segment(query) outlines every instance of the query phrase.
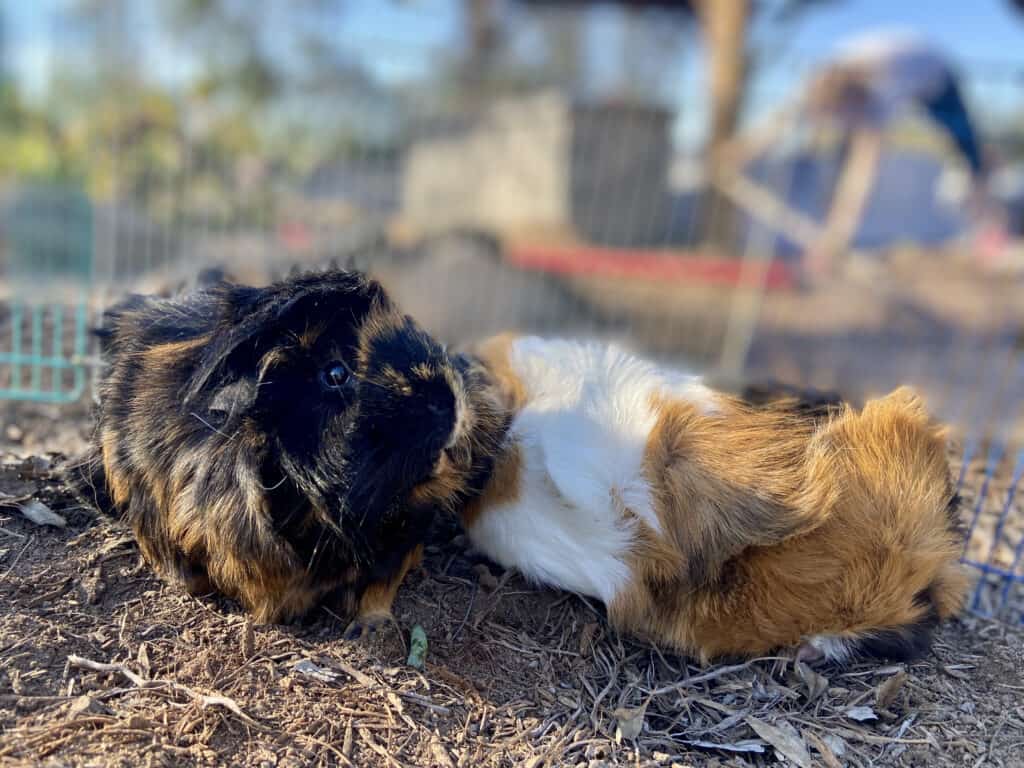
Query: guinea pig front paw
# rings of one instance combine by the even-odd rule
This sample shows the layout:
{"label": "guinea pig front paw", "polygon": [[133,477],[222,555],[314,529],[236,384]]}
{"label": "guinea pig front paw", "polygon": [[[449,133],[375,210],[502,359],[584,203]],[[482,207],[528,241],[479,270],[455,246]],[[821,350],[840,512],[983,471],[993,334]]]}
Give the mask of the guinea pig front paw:
{"label": "guinea pig front paw", "polygon": [[347,641],[368,640],[372,638],[386,626],[396,624],[393,616],[389,613],[372,613],[358,616],[349,623],[343,634],[343,639]]}

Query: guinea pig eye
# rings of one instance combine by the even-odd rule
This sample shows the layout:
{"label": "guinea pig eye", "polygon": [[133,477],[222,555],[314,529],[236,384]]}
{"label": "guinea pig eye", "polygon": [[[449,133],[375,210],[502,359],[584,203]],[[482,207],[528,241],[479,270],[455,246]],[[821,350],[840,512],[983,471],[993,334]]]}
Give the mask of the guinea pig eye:
{"label": "guinea pig eye", "polygon": [[320,374],[321,383],[325,388],[335,390],[343,389],[349,383],[351,376],[349,369],[340,361],[333,361],[324,367]]}

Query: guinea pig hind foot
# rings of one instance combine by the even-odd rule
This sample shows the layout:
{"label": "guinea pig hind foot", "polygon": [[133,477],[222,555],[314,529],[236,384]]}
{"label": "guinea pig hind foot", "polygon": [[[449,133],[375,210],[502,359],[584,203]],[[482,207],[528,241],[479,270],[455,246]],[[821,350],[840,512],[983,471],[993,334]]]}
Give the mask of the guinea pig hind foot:
{"label": "guinea pig hind foot", "polygon": [[343,633],[343,640],[350,641],[368,640],[374,637],[387,625],[393,626],[401,637],[401,630],[391,612],[383,613],[361,614],[354,619],[348,624]]}

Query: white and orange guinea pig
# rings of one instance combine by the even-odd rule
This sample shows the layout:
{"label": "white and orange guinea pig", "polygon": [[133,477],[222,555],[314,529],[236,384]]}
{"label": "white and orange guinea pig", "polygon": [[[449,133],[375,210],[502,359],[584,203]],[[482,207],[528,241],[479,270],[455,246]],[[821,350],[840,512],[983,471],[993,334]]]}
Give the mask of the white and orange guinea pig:
{"label": "white and orange guinea pig", "polygon": [[934,625],[961,608],[968,581],[958,562],[962,544],[943,431],[929,419],[919,398],[902,388],[857,410],[847,406],[807,408],[794,399],[757,405],[710,389],[698,377],[659,367],[613,345],[502,335],[483,344],[474,354],[491,375],[496,394],[512,414],[509,431],[482,492],[461,508],[462,521],[474,546],[501,565],[516,568],[530,580],[602,600],[616,629],[707,661],[715,658],[760,655],[793,648],[800,659],[844,662],[859,657],[908,659],[926,652]]}

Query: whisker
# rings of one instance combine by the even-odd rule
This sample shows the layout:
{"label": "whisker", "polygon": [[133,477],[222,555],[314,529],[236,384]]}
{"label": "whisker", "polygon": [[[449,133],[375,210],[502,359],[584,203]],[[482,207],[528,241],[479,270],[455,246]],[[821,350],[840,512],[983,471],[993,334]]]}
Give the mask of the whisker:
{"label": "whisker", "polygon": [[288,478],[288,476],[284,475],[279,482],[274,485],[270,486],[265,486],[259,483],[261,489],[266,491],[270,491],[275,490],[283,485]]}
{"label": "whisker", "polygon": [[228,435],[201,417],[198,413],[190,412],[190,414],[204,425],[214,432],[224,437],[229,441],[233,439],[234,435]]}
{"label": "whisker", "polygon": [[320,533],[311,553],[309,560],[306,567],[306,571],[308,574],[312,570],[314,561],[318,555],[323,538],[327,530],[327,527],[321,527]]}

